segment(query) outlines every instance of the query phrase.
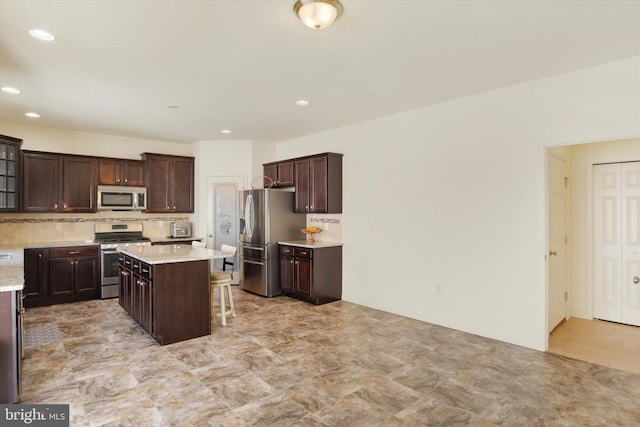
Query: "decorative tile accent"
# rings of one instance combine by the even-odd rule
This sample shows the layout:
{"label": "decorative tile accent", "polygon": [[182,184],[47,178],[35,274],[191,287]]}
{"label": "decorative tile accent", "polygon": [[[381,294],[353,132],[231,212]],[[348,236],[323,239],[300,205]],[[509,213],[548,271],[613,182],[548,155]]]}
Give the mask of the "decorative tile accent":
{"label": "decorative tile accent", "polygon": [[56,324],[47,324],[45,325],[26,329],[24,333],[24,348],[33,348],[56,343],[62,342],[62,337]]}

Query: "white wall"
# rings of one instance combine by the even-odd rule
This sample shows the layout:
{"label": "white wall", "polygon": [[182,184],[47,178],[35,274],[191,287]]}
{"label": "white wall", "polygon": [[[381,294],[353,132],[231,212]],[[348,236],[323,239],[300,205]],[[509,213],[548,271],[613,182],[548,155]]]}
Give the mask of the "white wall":
{"label": "white wall", "polygon": [[252,150],[252,142],[248,140],[240,141],[200,141],[193,144],[195,159],[195,187],[196,201],[195,213],[193,217],[194,225],[194,236],[204,237],[207,229],[207,195],[208,189],[207,182],[210,177],[242,177],[244,181],[244,187],[248,186],[251,179],[253,161]]}
{"label": "white wall", "polygon": [[570,297],[572,316],[589,319],[593,319],[593,297],[594,291],[593,268],[593,168],[593,164],[632,161],[640,161],[640,138],[578,145],[570,147],[570,162],[571,166],[569,184],[571,223],[569,238],[571,255],[570,272]]}
{"label": "white wall", "polygon": [[22,149],[26,150],[45,151],[61,153],[120,158],[140,160],[140,154],[146,152],[188,156],[193,156],[192,148],[190,144],[122,137],[118,136],[36,126],[29,126],[7,122],[0,122],[0,134],[17,137],[23,140]]}
{"label": "white wall", "polygon": [[277,148],[278,159],[329,151],[344,153],[344,203],[342,232],[344,243],[343,299],[387,311],[540,350],[547,349],[546,308],[546,146],[640,136],[640,57],[398,114],[280,143]]}

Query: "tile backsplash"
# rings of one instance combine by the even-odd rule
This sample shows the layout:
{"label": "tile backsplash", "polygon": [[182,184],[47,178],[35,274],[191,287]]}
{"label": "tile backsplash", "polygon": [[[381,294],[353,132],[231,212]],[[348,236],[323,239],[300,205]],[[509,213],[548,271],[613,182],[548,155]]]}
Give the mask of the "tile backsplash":
{"label": "tile backsplash", "polygon": [[322,232],[315,234],[313,239],[319,242],[342,242],[341,224],[342,218],[342,214],[307,214],[307,227],[315,226],[323,230]]}
{"label": "tile backsplash", "polygon": [[188,215],[178,216],[174,215],[148,214],[125,212],[101,212],[96,214],[3,214],[0,218],[0,244],[50,242],[73,241],[85,241],[94,239],[94,223],[99,222],[143,222],[143,235],[152,238],[162,238],[169,235],[169,223],[173,221],[191,221]]}

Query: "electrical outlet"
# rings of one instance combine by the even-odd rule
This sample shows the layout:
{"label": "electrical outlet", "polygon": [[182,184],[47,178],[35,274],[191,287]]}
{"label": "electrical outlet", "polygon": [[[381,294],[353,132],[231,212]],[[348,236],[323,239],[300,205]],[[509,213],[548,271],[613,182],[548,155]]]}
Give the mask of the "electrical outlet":
{"label": "electrical outlet", "polygon": [[56,223],[55,227],[56,231],[61,231],[62,229],[62,223]]}

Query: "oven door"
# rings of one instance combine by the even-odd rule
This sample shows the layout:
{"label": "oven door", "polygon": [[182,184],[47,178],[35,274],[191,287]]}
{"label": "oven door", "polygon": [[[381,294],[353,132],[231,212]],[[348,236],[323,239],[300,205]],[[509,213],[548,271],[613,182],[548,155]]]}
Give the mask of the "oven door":
{"label": "oven door", "polygon": [[120,254],[117,250],[109,249],[102,250],[101,269],[101,298],[111,298],[119,296],[119,260]]}

